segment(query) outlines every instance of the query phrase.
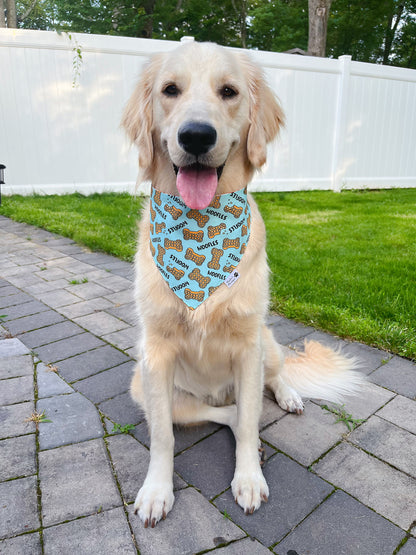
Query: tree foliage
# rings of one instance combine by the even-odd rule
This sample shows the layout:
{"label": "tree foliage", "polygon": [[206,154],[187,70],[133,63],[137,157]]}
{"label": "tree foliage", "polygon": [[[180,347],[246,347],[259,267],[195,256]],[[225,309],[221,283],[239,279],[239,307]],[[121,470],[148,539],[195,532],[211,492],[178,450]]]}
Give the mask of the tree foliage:
{"label": "tree foliage", "polygon": [[[172,0],[0,0],[0,26],[7,25],[8,6],[15,2],[18,27],[37,29],[44,29],[177,40],[185,35],[192,35],[198,40],[208,40],[231,46],[240,46],[275,51],[285,51],[296,47],[307,51],[308,45],[308,0]],[[326,54],[333,57],[349,53],[355,60],[397,65],[416,68],[416,0],[332,0],[328,22]]]}

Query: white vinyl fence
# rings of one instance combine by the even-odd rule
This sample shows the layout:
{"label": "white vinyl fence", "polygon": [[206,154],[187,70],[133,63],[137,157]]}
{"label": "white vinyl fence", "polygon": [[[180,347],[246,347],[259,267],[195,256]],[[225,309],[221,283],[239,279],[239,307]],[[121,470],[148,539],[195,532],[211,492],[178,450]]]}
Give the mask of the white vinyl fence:
{"label": "white vinyl fence", "polygon": [[[6,164],[4,193],[50,193],[134,190],[137,173],[137,152],[129,146],[119,125],[123,106],[131,93],[143,63],[151,53],[172,49],[178,45],[174,42],[118,37],[58,33],[41,31],[0,29],[0,164]],[[252,58],[264,68],[268,81],[280,99],[287,117],[287,125],[280,138],[270,149],[267,166],[254,180],[250,189],[260,191],[285,191],[309,189],[416,187],[416,71],[354,62],[347,55],[335,60],[256,51],[251,51]],[[77,67],[76,48],[81,48],[81,59]]]}

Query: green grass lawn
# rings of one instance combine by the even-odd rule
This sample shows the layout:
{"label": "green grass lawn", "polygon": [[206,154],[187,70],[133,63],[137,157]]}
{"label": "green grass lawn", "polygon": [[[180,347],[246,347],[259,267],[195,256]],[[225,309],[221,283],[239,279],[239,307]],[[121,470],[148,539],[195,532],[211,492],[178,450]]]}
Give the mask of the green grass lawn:
{"label": "green grass lawn", "polygon": [[[341,192],[261,193],[254,195],[266,222],[269,260],[272,273],[271,282],[272,310],[301,322],[405,356],[416,359],[416,189],[401,190]],[[136,223],[142,203],[142,198],[133,198],[126,194],[97,194],[86,197],[76,194],[60,196],[4,197],[0,213],[20,221],[24,221],[67,236],[93,249],[110,253],[127,260],[132,260],[135,247]]]}

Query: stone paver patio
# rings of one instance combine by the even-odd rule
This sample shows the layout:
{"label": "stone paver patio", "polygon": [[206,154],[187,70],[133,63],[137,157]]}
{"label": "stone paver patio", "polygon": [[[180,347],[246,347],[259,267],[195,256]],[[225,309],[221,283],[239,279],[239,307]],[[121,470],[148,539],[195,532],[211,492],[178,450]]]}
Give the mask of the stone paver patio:
{"label": "stone paver patio", "polygon": [[[254,514],[246,517],[233,500],[230,489],[234,463],[234,441],[230,430],[214,424],[175,431],[175,505],[168,518],[153,529],[145,529],[133,511],[133,501],[147,469],[149,440],[143,416],[127,394],[134,361],[135,325],[132,298],[132,265],[106,255],[88,252],[70,240],[0,216],[0,554],[125,554],[192,554],[212,552],[222,555],[251,555],[273,553],[281,555],[416,555],[416,364],[362,344],[347,342],[275,315],[268,321],[279,343],[296,346],[305,337],[344,347],[345,352],[360,357],[371,384],[362,396],[346,401],[345,411],[363,422],[352,432],[317,400],[307,400],[303,416],[286,414],[266,395],[260,432],[268,456],[263,470],[270,488],[270,501]],[[37,424],[29,419],[37,410],[46,421]],[[126,433],[119,429],[128,424],[135,426]]]}

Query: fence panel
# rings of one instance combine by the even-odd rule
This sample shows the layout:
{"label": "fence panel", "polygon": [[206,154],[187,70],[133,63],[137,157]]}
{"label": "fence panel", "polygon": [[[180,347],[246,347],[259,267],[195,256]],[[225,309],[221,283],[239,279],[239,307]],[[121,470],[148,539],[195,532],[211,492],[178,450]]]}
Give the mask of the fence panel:
{"label": "fence panel", "polygon": [[[46,193],[79,191],[85,193],[107,190],[134,190],[137,172],[137,153],[128,143],[119,125],[123,108],[132,91],[143,63],[153,52],[169,50],[177,46],[175,42],[105,36],[57,33],[41,31],[0,29],[0,163],[6,164],[4,193]],[[340,189],[344,187],[416,187],[416,71],[354,62],[347,55],[335,60],[253,51],[250,56],[264,68],[268,81],[280,99],[286,114],[287,124],[278,141],[270,147],[267,165],[254,179],[251,190],[282,191],[313,189]],[[82,60],[78,69],[75,64],[78,45],[81,49]]]}

